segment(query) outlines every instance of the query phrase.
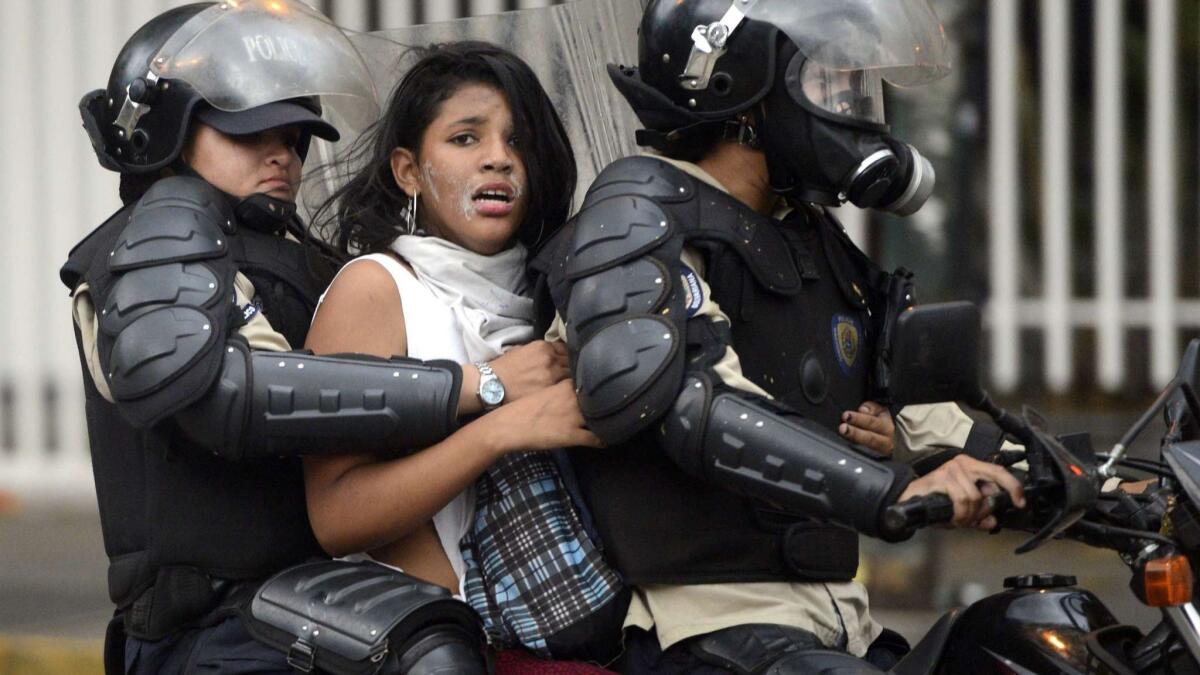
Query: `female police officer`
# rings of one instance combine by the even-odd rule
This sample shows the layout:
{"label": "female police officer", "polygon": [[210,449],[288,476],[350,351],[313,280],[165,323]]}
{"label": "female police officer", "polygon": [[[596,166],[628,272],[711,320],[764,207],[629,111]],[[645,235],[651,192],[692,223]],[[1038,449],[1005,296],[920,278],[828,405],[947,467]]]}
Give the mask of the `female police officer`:
{"label": "female police officer", "polygon": [[[284,0],[228,2],[179,6],[154,18],[133,34],[117,58],[107,88],[89,93],[80,104],[83,121],[102,167],[121,173],[122,208],[75,246],[60,275],[71,290],[86,391],[88,428],[109,572],[109,593],[118,610],[105,647],[109,671],[172,672],[207,667],[226,672],[291,672],[287,659],[251,640],[239,612],[262,578],[321,553],[306,516],[298,453],[420,448],[452,432],[459,410],[478,406],[470,396],[460,399],[463,371],[456,363],[317,357],[290,349],[303,344],[313,309],[326,281],[320,247],[300,244],[304,231],[294,213],[300,168],[314,136],[335,142],[340,133],[322,117],[322,109],[360,129],[377,115],[375,92],[360,57],[340,30],[305,5]],[[468,631],[451,650],[471,664],[479,658]]]}

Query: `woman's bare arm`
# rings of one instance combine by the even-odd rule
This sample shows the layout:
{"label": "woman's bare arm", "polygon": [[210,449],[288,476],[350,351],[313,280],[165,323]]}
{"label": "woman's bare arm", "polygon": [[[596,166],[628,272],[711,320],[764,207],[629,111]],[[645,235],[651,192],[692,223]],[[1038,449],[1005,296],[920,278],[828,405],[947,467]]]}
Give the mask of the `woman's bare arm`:
{"label": "woman's bare arm", "polygon": [[[427,522],[434,514],[476,478],[497,456],[490,442],[469,425],[445,441],[401,460],[381,461],[374,455],[309,456],[304,459],[306,491],[309,516],[320,544],[331,554],[339,555],[366,550],[390,542]],[[373,261],[361,261],[348,266],[331,286],[313,322],[305,347],[317,353],[359,353],[385,357],[408,353],[402,301],[390,272]]]}
{"label": "woman's bare arm", "polygon": [[[406,457],[384,461],[373,455],[311,456],[304,459],[306,494],[310,520],[321,546],[334,556],[369,550],[403,537],[422,525],[503,454],[516,450],[598,445],[598,441],[584,426],[570,381],[565,380],[491,412],[465,426],[444,441]],[[362,353],[384,356],[405,354],[407,345],[402,301],[390,274],[379,264],[364,260],[344,270],[330,289],[313,323],[306,346],[316,353]]]}

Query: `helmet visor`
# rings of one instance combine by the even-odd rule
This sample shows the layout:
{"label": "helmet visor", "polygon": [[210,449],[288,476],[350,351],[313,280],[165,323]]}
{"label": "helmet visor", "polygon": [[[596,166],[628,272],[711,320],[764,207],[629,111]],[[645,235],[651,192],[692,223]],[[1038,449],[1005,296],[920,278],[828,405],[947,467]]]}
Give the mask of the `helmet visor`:
{"label": "helmet visor", "polygon": [[927,0],[736,0],[737,5],[747,18],[772,24],[788,36],[806,57],[832,70],[877,70],[882,80],[898,86],[916,86],[937,80],[949,73],[950,65],[943,26]]}
{"label": "helmet visor", "polygon": [[806,99],[820,108],[836,115],[879,124],[885,123],[882,80],[878,72],[873,70],[835,70],[806,59],[801,67],[800,78],[801,89]]}
{"label": "helmet visor", "polygon": [[298,0],[226,0],[199,13],[177,30],[151,60],[151,70],[159,77],[186,82],[213,107],[230,112],[243,111],[277,101],[316,96],[321,97],[324,117],[353,131],[362,130],[379,116],[377,94],[365,63],[345,34],[325,17]]}

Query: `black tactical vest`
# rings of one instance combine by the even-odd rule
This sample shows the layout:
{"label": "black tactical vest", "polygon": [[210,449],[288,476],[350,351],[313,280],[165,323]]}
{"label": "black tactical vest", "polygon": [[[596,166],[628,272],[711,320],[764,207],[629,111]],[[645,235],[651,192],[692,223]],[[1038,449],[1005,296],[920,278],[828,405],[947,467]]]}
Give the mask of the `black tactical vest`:
{"label": "black tactical vest", "polygon": [[[222,600],[230,581],[257,579],[322,553],[307,518],[300,461],[295,458],[230,463],[191,443],[175,428],[170,418],[153,428],[141,431],[124,420],[116,406],[101,396],[87,371],[77,326],[76,335],[84,368],[87,424],[105,548],[110,560],[109,591],[112,601],[126,612],[126,628],[134,636],[153,640],[181,626],[210,618],[214,605]],[[320,293],[329,279],[310,271],[304,246],[276,235],[240,228],[230,238],[230,256],[213,264],[228,264],[245,273],[256,286],[255,310],[261,311],[294,348],[302,346]],[[103,223],[73,249],[59,276],[72,291],[86,281],[95,307],[102,308],[115,280],[106,261],[133,208],[130,204]],[[241,317],[254,312],[230,301],[231,329],[241,326]]]}
{"label": "black tactical vest", "polygon": [[[760,281],[778,276],[760,266],[779,256],[761,255],[758,270],[751,271],[744,251],[736,251],[728,238],[706,236],[691,243],[701,251],[714,300],[730,318],[731,344],[747,377],[778,400],[834,430],[843,411],[852,410],[871,397],[875,347],[884,300],[878,289],[888,278],[851,244],[838,222],[822,210],[799,210],[783,221],[761,217],[726,194],[665,164],[671,181],[690,181],[696,188],[695,198],[682,203],[658,202],[679,223],[708,219],[700,228],[731,227],[747,245],[772,240],[785,247],[802,281],[799,289],[769,288]],[[782,513],[684,474],[658,447],[657,431],[652,428],[618,447],[570,453],[578,482],[609,557],[629,584],[686,584],[788,580],[841,581],[852,579],[857,567],[857,535],[842,528]],[[692,330],[703,322],[688,322],[689,355],[708,338]],[[777,235],[757,237],[755,228],[772,228]]]}

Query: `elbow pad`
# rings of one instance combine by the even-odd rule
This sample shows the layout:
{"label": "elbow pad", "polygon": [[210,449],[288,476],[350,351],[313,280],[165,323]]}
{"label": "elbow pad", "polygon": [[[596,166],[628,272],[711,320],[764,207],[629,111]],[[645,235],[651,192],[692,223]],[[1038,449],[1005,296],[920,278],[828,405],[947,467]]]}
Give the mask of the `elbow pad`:
{"label": "elbow pad", "polygon": [[462,369],[453,362],[400,359],[384,360],[361,356],[317,356],[302,352],[250,351],[243,341],[233,339],[226,344],[220,375],[204,398],[174,416],[184,434],[219,455],[232,460],[346,452],[394,453],[421,449],[442,440],[455,430]]}
{"label": "elbow pad", "polygon": [[766,501],[788,512],[833,521],[869,535],[878,536],[883,510],[894,502],[915,476],[910,468],[900,463],[871,459],[816,423],[771,409],[760,403],[729,393],[714,394],[711,382],[705,375],[688,376],[682,392],[662,425],[663,447],[671,458],[688,473],[731,491]]}

